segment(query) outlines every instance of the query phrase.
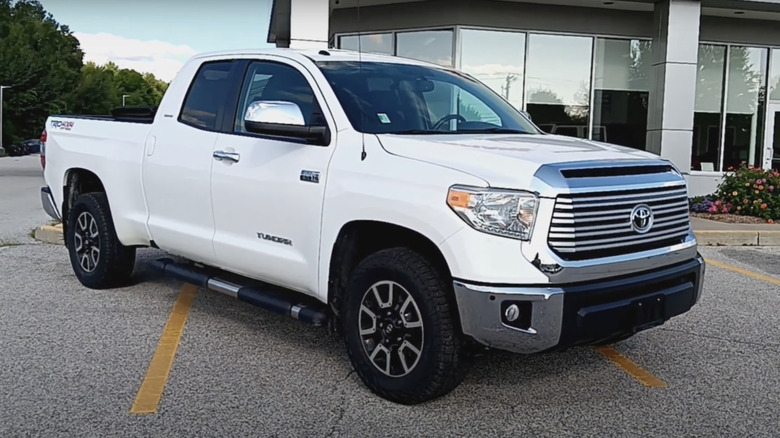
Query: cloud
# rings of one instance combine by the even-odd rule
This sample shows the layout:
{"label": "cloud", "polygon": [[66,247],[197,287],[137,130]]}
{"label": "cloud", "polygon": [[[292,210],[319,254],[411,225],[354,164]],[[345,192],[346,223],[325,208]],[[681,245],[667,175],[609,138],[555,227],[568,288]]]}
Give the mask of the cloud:
{"label": "cloud", "polygon": [[462,70],[482,80],[497,79],[505,79],[507,75],[512,74],[519,75],[522,79],[523,71],[523,66],[494,64],[483,64],[481,65],[463,65]]}
{"label": "cloud", "polygon": [[198,52],[186,45],[177,45],[161,41],[145,41],[127,38],[106,33],[91,34],[81,33],[74,33],[81,43],[81,48],[85,53],[84,60],[102,64],[112,61],[120,67],[133,69],[143,73],[148,72],[165,81],[170,81],[181,68],[186,60]]}

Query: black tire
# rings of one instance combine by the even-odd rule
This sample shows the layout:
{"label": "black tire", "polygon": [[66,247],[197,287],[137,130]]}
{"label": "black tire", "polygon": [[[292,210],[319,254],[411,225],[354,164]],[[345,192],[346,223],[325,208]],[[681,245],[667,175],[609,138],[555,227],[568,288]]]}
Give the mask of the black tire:
{"label": "black tire", "polygon": [[[122,286],[128,283],[133,274],[136,252],[135,248],[123,246],[117,237],[106,194],[102,193],[86,193],[78,196],[69,211],[66,224],[66,241],[72,267],[77,278],[84,286],[93,289],[103,289]],[[83,228],[86,221],[86,230]]]}
{"label": "black tire", "polygon": [[[368,257],[358,265],[351,276],[343,305],[342,330],[352,365],[367,387],[382,398],[405,405],[419,404],[446,395],[461,383],[467,372],[468,361],[459,325],[456,305],[451,298],[450,286],[430,262],[414,251],[404,248],[393,248],[378,252]],[[405,295],[411,297],[414,303],[406,305],[401,325],[416,325],[419,319],[423,327],[410,329],[394,326],[397,333],[392,335],[381,324],[392,321],[391,316],[382,316],[385,320],[373,317],[361,310],[363,304],[385,315],[400,308]],[[403,336],[415,344],[422,332],[422,348],[413,349],[388,343],[388,347],[376,354],[376,358],[382,362],[383,371],[371,359],[368,350],[373,344],[372,353],[385,342],[390,342]],[[387,287],[380,282],[393,282],[395,292],[391,302],[390,293],[374,298],[372,286]],[[373,321],[374,333],[366,336],[370,338],[365,349],[360,326],[367,330],[367,322]],[[387,356],[392,358],[390,374],[386,373]],[[421,351],[418,358],[414,359],[414,350]],[[410,309],[416,311],[420,318],[410,314]],[[389,306],[384,311],[379,308],[382,304]],[[386,349],[393,349],[393,354],[386,353]],[[408,358],[402,362],[400,355],[404,355]],[[375,341],[381,336],[385,340]]]}

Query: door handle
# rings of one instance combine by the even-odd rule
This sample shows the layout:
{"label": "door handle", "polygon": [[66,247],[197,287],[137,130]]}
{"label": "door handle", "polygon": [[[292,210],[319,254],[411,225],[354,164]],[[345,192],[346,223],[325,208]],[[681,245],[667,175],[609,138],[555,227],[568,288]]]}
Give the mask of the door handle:
{"label": "door handle", "polygon": [[213,157],[218,160],[228,160],[234,162],[238,162],[240,159],[240,154],[236,153],[221,151],[216,151],[214,152],[213,153]]}

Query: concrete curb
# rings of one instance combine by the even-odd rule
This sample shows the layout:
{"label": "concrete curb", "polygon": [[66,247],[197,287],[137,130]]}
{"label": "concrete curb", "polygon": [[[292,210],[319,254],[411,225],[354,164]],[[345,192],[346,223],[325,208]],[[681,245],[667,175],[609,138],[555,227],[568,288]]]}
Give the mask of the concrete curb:
{"label": "concrete curb", "polygon": [[700,231],[694,231],[698,244],[702,246],[780,246],[780,231],[774,231],[724,230],[704,230]]}
{"label": "concrete curb", "polygon": [[62,224],[58,224],[56,225],[48,225],[40,226],[35,229],[34,236],[35,239],[41,241],[52,244],[64,245],[63,236]]}

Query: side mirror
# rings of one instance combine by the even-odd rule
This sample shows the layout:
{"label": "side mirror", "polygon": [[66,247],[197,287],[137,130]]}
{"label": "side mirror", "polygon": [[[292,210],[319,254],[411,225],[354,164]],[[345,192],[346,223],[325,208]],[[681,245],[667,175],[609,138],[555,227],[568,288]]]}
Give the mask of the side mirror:
{"label": "side mirror", "polygon": [[285,101],[257,101],[249,104],[244,116],[244,126],[248,132],[290,138],[304,139],[308,144],[327,146],[330,142],[330,132],[327,126],[310,126],[306,125],[302,112],[297,104]]}

